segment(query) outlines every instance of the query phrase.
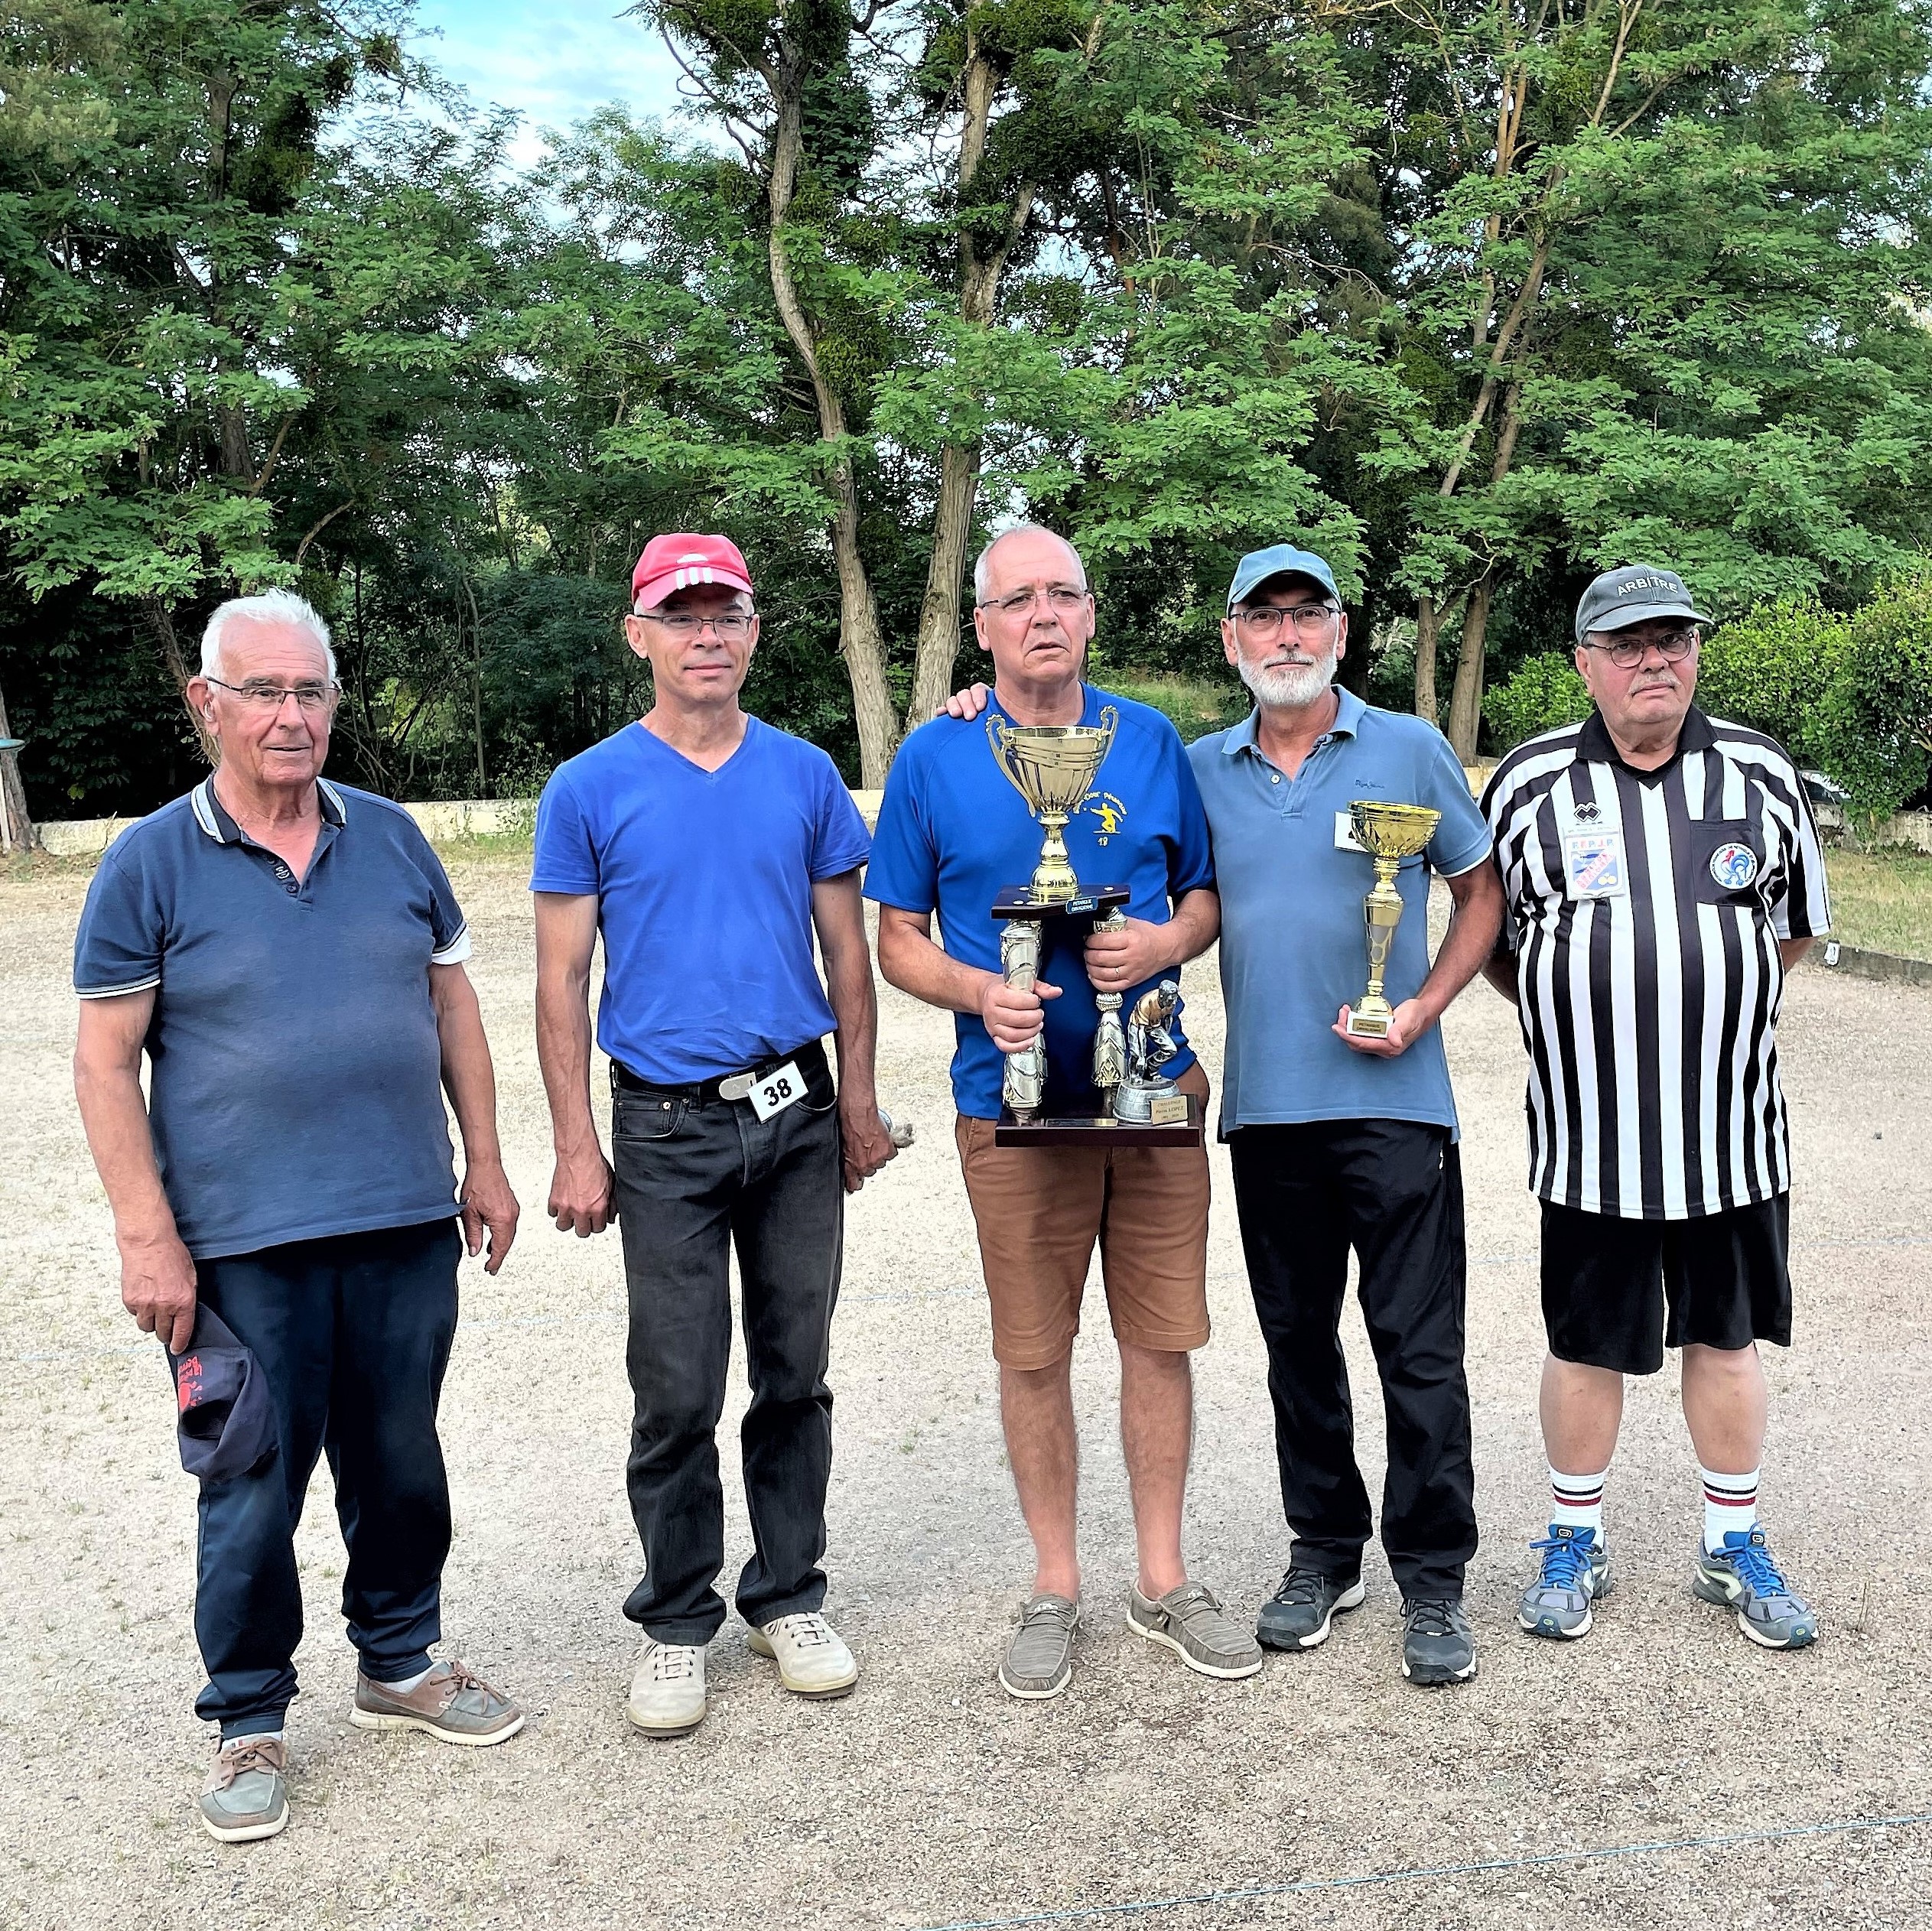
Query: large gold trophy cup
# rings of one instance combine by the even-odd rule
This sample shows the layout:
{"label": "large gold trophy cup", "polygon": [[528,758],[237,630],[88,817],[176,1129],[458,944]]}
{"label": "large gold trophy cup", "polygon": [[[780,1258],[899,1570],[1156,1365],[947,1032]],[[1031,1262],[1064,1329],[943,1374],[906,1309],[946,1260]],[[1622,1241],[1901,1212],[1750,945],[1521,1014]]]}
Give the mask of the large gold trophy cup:
{"label": "large gold trophy cup", "polygon": [[1356,840],[1374,860],[1376,883],[1363,902],[1369,968],[1365,994],[1351,1010],[1345,1029],[1358,1037],[1387,1037],[1394,1009],[1384,994],[1384,977],[1394,935],[1405,908],[1394,879],[1401,860],[1424,850],[1439,822],[1440,813],[1427,807],[1368,800],[1351,803],[1351,826]]}
{"label": "large gold trophy cup", "polygon": [[[990,909],[1002,922],[1001,969],[1009,986],[1031,990],[1038,976],[1049,922],[1054,922],[1057,943],[1077,944],[1081,925],[1101,931],[1123,927],[1129,889],[1114,884],[1083,884],[1075,873],[1064,837],[1065,829],[1091,789],[1118,727],[1117,711],[1107,705],[1095,725],[1026,727],[989,713],[985,730],[995,761],[1043,829],[1038,861],[1029,884],[1001,890]],[[1122,994],[1095,993],[1098,1023],[1092,1047],[1091,1080],[1102,1099],[1100,1115],[1075,1118],[1042,1118],[1048,1061],[1043,1031],[1025,1049],[1006,1055],[1002,1116],[996,1127],[996,1145],[1085,1144],[1120,1130],[1150,1144],[1199,1143],[1199,1105],[1158,1074],[1160,1043],[1174,1051],[1163,1029],[1174,1000],[1134,1031],[1140,1058],[1131,1052],[1121,1016]]]}
{"label": "large gold trophy cup", "polygon": [[1011,725],[995,714],[987,717],[987,733],[996,762],[1045,830],[1040,853],[1029,890],[1033,903],[1042,905],[1062,904],[1080,896],[1080,886],[1069,859],[1063,834],[1068,820],[1085,798],[1112,743],[1118,714],[1111,705],[1102,710],[1098,726],[1024,727]]}

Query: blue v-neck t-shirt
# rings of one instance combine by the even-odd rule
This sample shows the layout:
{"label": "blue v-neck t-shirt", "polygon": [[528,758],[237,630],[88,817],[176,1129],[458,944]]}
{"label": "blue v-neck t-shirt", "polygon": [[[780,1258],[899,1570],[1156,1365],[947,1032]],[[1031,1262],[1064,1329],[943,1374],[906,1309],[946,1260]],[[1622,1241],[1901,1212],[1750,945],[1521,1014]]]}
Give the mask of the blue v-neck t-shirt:
{"label": "blue v-neck t-shirt", "polygon": [[597,1019],[597,1042],[611,1058],[648,1082],[680,1086],[746,1070],[824,1037],[836,1023],[815,961],[812,886],[864,864],[870,844],[864,821],[829,756],[819,748],[751,717],[737,751],[714,772],[697,765],[636,723],[559,766],[545,788],[537,814],[532,891],[597,897],[606,970]]}

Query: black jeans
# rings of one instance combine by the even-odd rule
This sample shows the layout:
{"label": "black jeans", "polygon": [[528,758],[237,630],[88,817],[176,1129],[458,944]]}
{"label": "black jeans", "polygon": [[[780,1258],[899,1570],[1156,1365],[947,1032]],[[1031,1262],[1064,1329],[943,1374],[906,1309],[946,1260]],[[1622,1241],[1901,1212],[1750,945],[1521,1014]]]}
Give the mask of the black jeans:
{"label": "black jeans", "polygon": [[197,1263],[198,1293],[255,1354],[271,1392],[277,1418],[278,1453],[252,1474],[202,1488],[194,1624],[210,1681],[194,1706],[226,1737],[278,1728],[298,1686],[292,1658],[303,1634],[303,1606],[293,1542],[309,1480],[320,1454],[327,1453],[347,1559],[342,1608],[364,1673],[382,1681],[401,1680],[429,1666],[428,1647],[440,1638],[440,1578],[452,1533],[447,1478],[435,1425],[438,1398],[457,1321],[459,1238],[454,1218],[417,1225],[302,1242]]}
{"label": "black jeans", "polygon": [[1465,1565],[1477,1549],[1469,1398],[1463,1366],[1466,1263],[1459,1155],[1445,1128],[1397,1120],[1358,1120],[1241,1127],[1230,1136],[1239,1218],[1252,1292],[1267,1351],[1284,1513],[1294,1536],[1292,1562],[1346,1582],[1355,1578],[1372,1526],[1368,1494],[1354,1458],[1352,1401],[1338,1329],[1350,1247],[1359,1258],[1359,1299],[1383,1386],[1387,1431],[1387,1471],[1382,1505],[1382,1537],[1395,1578],[1404,1597],[1460,1598]]}
{"label": "black jeans", "polygon": [[832,1396],[826,1381],[831,1322],[841,1276],[844,1205],[841,1142],[833,1084],[821,1053],[812,1060],[807,1097],[762,1123],[748,1100],[696,1100],[633,1084],[614,1085],[612,1158],[629,1295],[628,1365],[636,1406],[626,1484],[646,1567],[623,1612],[657,1640],[685,1645],[707,1643],[723,1624],[726,1608],[714,1585],[724,1562],[723,1500],[714,1432],[724,1406],[731,1334],[728,1250],[738,1253],[751,1402],[741,1426],[743,1471],[755,1551],[738,1578],[737,1608],[752,1625],[820,1608],[825,1598],[825,1508],[831,1470]]}

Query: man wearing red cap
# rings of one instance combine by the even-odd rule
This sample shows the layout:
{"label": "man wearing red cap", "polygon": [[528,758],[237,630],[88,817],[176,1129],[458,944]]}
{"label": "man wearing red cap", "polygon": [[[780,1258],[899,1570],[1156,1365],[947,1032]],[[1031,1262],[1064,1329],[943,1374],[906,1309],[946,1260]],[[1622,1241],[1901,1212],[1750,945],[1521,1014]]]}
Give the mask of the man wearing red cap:
{"label": "man wearing red cap", "polygon": [[[774,1659],[785,1688],[811,1698],[844,1695],[857,1680],[857,1663],[821,1614],[832,1398],[825,1379],[842,1243],[843,1198],[893,1156],[873,1091],[876,1004],[858,884],[870,839],[827,754],[743,713],[738,699],[759,633],[748,568],[735,545],[715,535],[655,537],[636,564],[626,639],[652,669],[653,703],[641,720],[557,769],[538,805],[535,856],[538,1051],[552,1118],[556,1163],[548,1208],[559,1229],[586,1237],[620,1222],[630,1301],[627,1361],[636,1404],[627,1485],[646,1566],[624,1610],[646,1634],[627,1704],[631,1721],[655,1736],[689,1731],[706,1713],[705,1647],[722,1624],[723,1504],[714,1432],[724,1404],[730,1340],[729,1251],[738,1254],[751,1401],[742,1425],[743,1466],[754,1548],[735,1593],[754,1653]],[[610,1059],[613,1123],[607,1159],[591,1114],[588,981],[599,932],[606,961],[597,1039]],[[834,1033],[839,1077],[836,1089],[821,1040]]]}

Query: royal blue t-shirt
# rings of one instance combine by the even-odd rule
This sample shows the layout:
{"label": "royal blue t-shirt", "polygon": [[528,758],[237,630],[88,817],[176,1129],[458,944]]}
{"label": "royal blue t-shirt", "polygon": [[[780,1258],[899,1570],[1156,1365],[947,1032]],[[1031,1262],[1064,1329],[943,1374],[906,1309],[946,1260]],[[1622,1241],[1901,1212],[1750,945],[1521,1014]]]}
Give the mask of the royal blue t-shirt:
{"label": "royal blue t-shirt", "polygon": [[[937,911],[943,949],[961,963],[998,971],[1003,922],[990,915],[1000,891],[1027,884],[1038,862],[1042,829],[996,762],[987,736],[987,717],[1006,716],[996,701],[971,723],[941,716],[918,729],[901,746],[888,777],[864,891],[875,902],[920,914]],[[1127,916],[1163,924],[1181,896],[1215,884],[1205,815],[1185,749],[1173,724],[1153,708],[1085,686],[1080,723],[1094,727],[1107,705],[1119,714],[1115,735],[1087,797],[1063,833],[1072,863],[1083,888],[1118,886],[1130,890]],[[1090,1113],[1098,1103],[1091,1082],[1092,1042],[1099,1013],[1082,956],[1087,923],[1047,918],[1039,977],[1061,990],[1043,1004],[1049,1070],[1044,1104],[1049,1112]],[[962,1116],[997,1120],[1000,1110],[1004,1059],[977,1013],[955,1015],[957,1048],[951,1068],[955,1104]],[[1173,1076],[1193,1063],[1177,1016],[1169,1030],[1182,1050],[1163,1071]],[[1124,1013],[1156,978],[1124,996]]]}
{"label": "royal blue t-shirt", "polygon": [[128,829],[107,850],[89,888],[75,942],[73,985],[83,1000],[153,990],[156,999],[145,1045],[151,1065],[150,1129],[160,1175],[182,1241],[196,1259],[233,1256],[291,1243],[435,1221],[456,1213],[451,1143],[441,1090],[441,1041],[430,993],[429,968],[467,957],[468,930],[443,867],[411,817],[391,801],[324,780],[319,785],[322,824],[306,876],[298,880],[277,855],[251,840],[221,805],[211,779]]}
{"label": "royal blue t-shirt", "polygon": [[1249,1125],[1367,1118],[1458,1126],[1440,1027],[1433,1027],[1395,1058],[1357,1052],[1333,1033],[1340,1007],[1361,1000],[1368,974],[1362,901],[1376,879],[1373,860],[1353,842],[1348,819],[1355,799],[1422,805],[1442,814],[1428,847],[1399,865],[1395,881],[1405,907],[1385,970],[1385,995],[1393,1006],[1416,995],[1430,970],[1427,928],[1429,873],[1455,876],[1486,860],[1491,841],[1462,767],[1442,733],[1420,718],[1373,708],[1339,686],[1337,719],[1290,779],[1259,749],[1256,716],[1189,747],[1211,826],[1222,907],[1220,965],[1228,1017],[1221,1099],[1221,1136]]}
{"label": "royal blue t-shirt", "polygon": [[750,717],[742,743],[718,770],[708,772],[636,723],[558,767],[543,792],[537,815],[532,891],[598,897],[606,975],[598,1014],[597,1042],[612,1058],[647,1081],[678,1086],[744,1071],[824,1037],[836,1024],[814,960],[812,886],[863,865],[870,845],[864,824],[831,759],[821,749]]}

